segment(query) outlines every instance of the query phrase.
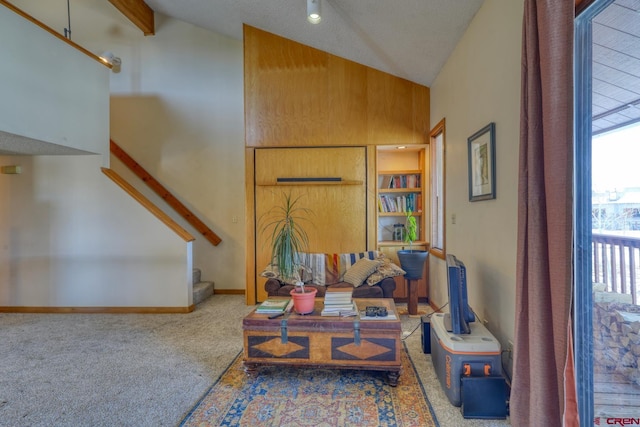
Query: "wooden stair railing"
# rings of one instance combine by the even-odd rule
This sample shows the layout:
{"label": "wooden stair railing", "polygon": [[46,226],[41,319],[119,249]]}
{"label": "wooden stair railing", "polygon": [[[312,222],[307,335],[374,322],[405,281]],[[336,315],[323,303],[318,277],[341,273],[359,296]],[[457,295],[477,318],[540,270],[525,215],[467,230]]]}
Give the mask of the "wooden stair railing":
{"label": "wooden stair railing", "polygon": [[223,240],[217,235],[193,213],[152,176],[140,165],[134,160],[119,146],[112,140],[110,140],[110,152],[121,161],[134,173],[143,181],[159,196],[164,200],[179,214],[211,243],[216,246]]}
{"label": "wooden stair railing", "polygon": [[139,202],[139,203],[171,229],[186,242],[190,242],[196,239],[187,231],[145,197],[143,194],[136,189],[123,178],[113,170],[106,168],[101,168],[102,172],[118,185],[126,192]]}

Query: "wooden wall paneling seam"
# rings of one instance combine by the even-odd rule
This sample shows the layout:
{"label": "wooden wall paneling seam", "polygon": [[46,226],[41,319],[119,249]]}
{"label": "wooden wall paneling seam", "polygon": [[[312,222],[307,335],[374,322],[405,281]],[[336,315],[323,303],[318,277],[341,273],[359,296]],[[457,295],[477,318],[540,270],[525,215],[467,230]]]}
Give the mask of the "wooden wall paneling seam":
{"label": "wooden wall paneling seam", "polygon": [[376,146],[370,145],[367,148],[367,212],[367,250],[378,250],[377,243],[377,194],[376,190],[377,184],[377,150]]}
{"label": "wooden wall paneling seam", "polygon": [[256,232],[255,201],[255,149],[251,148],[245,148],[245,220],[246,242],[246,261],[245,278],[246,282],[245,287],[245,297],[247,305],[253,305],[257,303],[257,287],[256,278],[257,274],[256,265],[256,243],[257,245]]}

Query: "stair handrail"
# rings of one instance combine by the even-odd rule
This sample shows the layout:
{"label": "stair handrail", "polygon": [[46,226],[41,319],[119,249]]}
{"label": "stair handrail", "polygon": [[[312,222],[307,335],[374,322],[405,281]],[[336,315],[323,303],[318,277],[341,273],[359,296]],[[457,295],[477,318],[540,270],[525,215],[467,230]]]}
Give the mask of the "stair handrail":
{"label": "stair handrail", "polygon": [[181,216],[211,243],[216,246],[223,240],[215,233],[168,190],[130,156],[115,142],[111,138],[110,143],[110,150],[113,155],[121,161],[152,190],[167,203]]}
{"label": "stair handrail", "polygon": [[102,167],[101,169],[103,173],[141,204],[144,207],[171,229],[186,242],[194,241],[195,239],[188,231],[183,228],[154,204],[116,172],[108,168]]}

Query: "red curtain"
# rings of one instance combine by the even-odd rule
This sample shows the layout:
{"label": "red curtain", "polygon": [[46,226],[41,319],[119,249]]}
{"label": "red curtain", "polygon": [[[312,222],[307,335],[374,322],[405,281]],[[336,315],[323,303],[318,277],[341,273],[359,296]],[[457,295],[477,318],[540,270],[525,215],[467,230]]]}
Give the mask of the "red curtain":
{"label": "red curtain", "polygon": [[520,166],[519,179],[515,346],[513,372],[513,384],[510,402],[512,426],[559,426],[563,424],[564,400],[564,372],[566,364],[568,340],[567,332],[572,294],[572,248],[573,68],[573,36],[574,2],[561,0],[524,0],[521,97]]}

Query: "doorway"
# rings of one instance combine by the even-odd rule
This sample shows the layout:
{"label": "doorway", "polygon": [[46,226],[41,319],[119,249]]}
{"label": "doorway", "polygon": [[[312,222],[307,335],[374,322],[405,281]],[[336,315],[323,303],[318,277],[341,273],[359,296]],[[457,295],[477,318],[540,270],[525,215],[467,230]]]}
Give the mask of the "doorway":
{"label": "doorway", "polygon": [[575,134],[576,142],[575,171],[575,219],[576,223],[575,260],[575,324],[576,368],[582,420],[594,419],[594,424],[609,424],[619,418],[640,419],[640,295],[637,290],[640,285],[640,175],[638,168],[640,153],[640,0],[596,0],[577,16],[575,38]]}

